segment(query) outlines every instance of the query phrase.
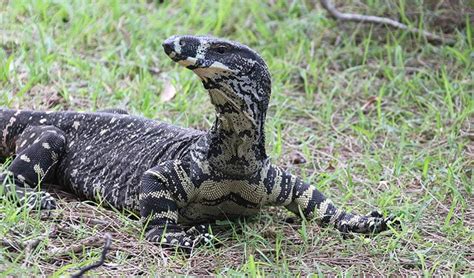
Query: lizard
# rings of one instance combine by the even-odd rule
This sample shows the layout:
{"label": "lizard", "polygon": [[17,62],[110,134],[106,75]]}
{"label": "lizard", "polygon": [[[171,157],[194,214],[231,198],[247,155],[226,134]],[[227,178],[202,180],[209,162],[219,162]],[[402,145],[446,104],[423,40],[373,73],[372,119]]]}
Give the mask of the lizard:
{"label": "lizard", "polygon": [[216,111],[214,124],[207,132],[173,125],[129,114],[122,110],[110,110],[95,112],[58,111],[52,112],[0,109],[1,157],[15,156],[0,178],[7,196],[14,196],[19,203],[24,203],[33,208],[52,209],[56,207],[55,199],[45,191],[38,189],[42,183],[54,183],[86,199],[102,201],[111,206],[136,212],[144,226],[146,239],[159,244],[188,248],[209,241],[213,236],[207,231],[210,222],[221,219],[232,219],[255,215],[265,206],[284,206],[290,211],[306,219],[315,219],[323,225],[331,225],[343,233],[373,234],[389,229],[390,224],[397,221],[393,216],[385,217],[377,211],[362,215],[339,209],[314,186],[271,162],[266,152],[264,126],[271,93],[271,76],[264,60],[256,51],[238,42],[209,36],[175,35],[161,43],[165,53],[171,60],[192,71],[199,77]]}

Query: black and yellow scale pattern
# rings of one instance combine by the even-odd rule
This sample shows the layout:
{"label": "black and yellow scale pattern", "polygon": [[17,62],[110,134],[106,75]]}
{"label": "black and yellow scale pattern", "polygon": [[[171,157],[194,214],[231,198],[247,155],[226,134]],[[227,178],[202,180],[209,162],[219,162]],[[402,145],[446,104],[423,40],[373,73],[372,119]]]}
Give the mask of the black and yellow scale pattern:
{"label": "black and yellow scale pattern", "polygon": [[229,219],[256,214],[263,206],[280,205],[299,215],[303,214],[307,219],[318,218],[322,224],[330,224],[343,232],[376,233],[387,229],[393,218],[385,218],[377,211],[365,216],[351,214],[337,208],[314,187],[270,162],[265,149],[264,123],[271,92],[271,79],[267,66],[260,56],[250,48],[236,42],[206,36],[173,36],[163,43],[164,50],[172,60],[193,71],[202,81],[216,110],[215,123],[208,132],[178,127],[114,110],[94,113],[68,112],[46,112],[11,110],[0,110],[0,157],[15,156],[12,162],[0,178],[4,187],[3,194],[17,197],[19,202],[45,209],[55,209],[55,201],[48,193],[37,189],[39,183],[55,183],[88,199],[104,201],[117,208],[139,212],[147,232],[146,237],[152,241],[185,247],[210,240],[206,224],[218,219]]}

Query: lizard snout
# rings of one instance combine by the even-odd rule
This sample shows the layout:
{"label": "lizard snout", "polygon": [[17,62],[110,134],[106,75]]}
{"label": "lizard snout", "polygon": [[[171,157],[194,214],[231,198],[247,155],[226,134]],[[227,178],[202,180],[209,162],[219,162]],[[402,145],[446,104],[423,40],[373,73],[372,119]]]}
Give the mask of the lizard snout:
{"label": "lizard snout", "polygon": [[179,47],[179,37],[177,36],[172,36],[164,41],[162,44],[162,46],[166,54],[172,59],[176,61],[177,56],[179,55],[181,51],[180,50],[182,49],[177,49],[177,44]]}
{"label": "lizard snout", "polygon": [[169,55],[173,52],[174,52],[174,40],[171,40],[171,38],[166,40],[162,43],[162,46],[166,54]]}

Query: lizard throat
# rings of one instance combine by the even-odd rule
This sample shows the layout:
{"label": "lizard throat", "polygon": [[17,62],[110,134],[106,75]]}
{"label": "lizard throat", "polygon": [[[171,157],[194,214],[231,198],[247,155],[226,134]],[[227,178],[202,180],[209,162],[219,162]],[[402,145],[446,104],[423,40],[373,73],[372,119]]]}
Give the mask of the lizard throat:
{"label": "lizard throat", "polygon": [[[247,103],[244,98],[231,97],[237,93],[229,90],[228,86],[218,88],[213,88],[208,90],[212,102],[216,110],[216,119],[214,124],[210,131],[209,152],[208,158],[211,165],[226,173],[234,175],[246,175],[259,171],[267,157],[265,150],[264,124],[266,108],[262,109],[253,103],[253,107]],[[239,92],[241,97],[243,92]]]}

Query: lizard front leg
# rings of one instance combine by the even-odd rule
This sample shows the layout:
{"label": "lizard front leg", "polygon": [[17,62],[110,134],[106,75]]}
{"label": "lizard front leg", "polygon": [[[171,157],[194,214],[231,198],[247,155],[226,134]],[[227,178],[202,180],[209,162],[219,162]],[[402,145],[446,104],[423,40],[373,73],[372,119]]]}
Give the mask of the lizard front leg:
{"label": "lizard front leg", "polygon": [[176,246],[187,248],[194,246],[200,243],[209,241],[211,237],[207,232],[207,227],[203,225],[198,225],[185,231],[178,221],[178,209],[186,205],[191,198],[195,190],[194,186],[189,177],[189,166],[177,160],[167,162],[151,169],[145,172],[142,178],[139,197],[141,218],[143,223],[146,224],[146,238],[151,241],[158,242],[163,245]]}
{"label": "lizard front leg", "polygon": [[275,166],[270,166],[267,175],[267,182],[266,186],[271,190],[273,198],[270,201],[277,204],[283,205],[289,210],[298,215],[302,214],[305,218],[310,219],[317,218],[321,224],[331,224],[341,232],[346,233],[350,232],[367,234],[378,233],[388,229],[388,224],[400,224],[391,217],[385,218],[378,212],[374,211],[366,215],[362,215],[352,214],[336,208],[330,199],[328,199],[319,191],[314,187],[304,182],[299,178]]}
{"label": "lizard front leg", "polygon": [[4,187],[3,194],[17,198],[20,204],[25,203],[31,208],[52,209],[56,207],[55,200],[47,192],[35,189],[40,183],[50,180],[54,175],[56,166],[65,148],[66,140],[63,131],[53,126],[29,126],[20,135],[16,141],[16,157],[9,166],[6,173],[0,174],[0,184],[3,183]]}

